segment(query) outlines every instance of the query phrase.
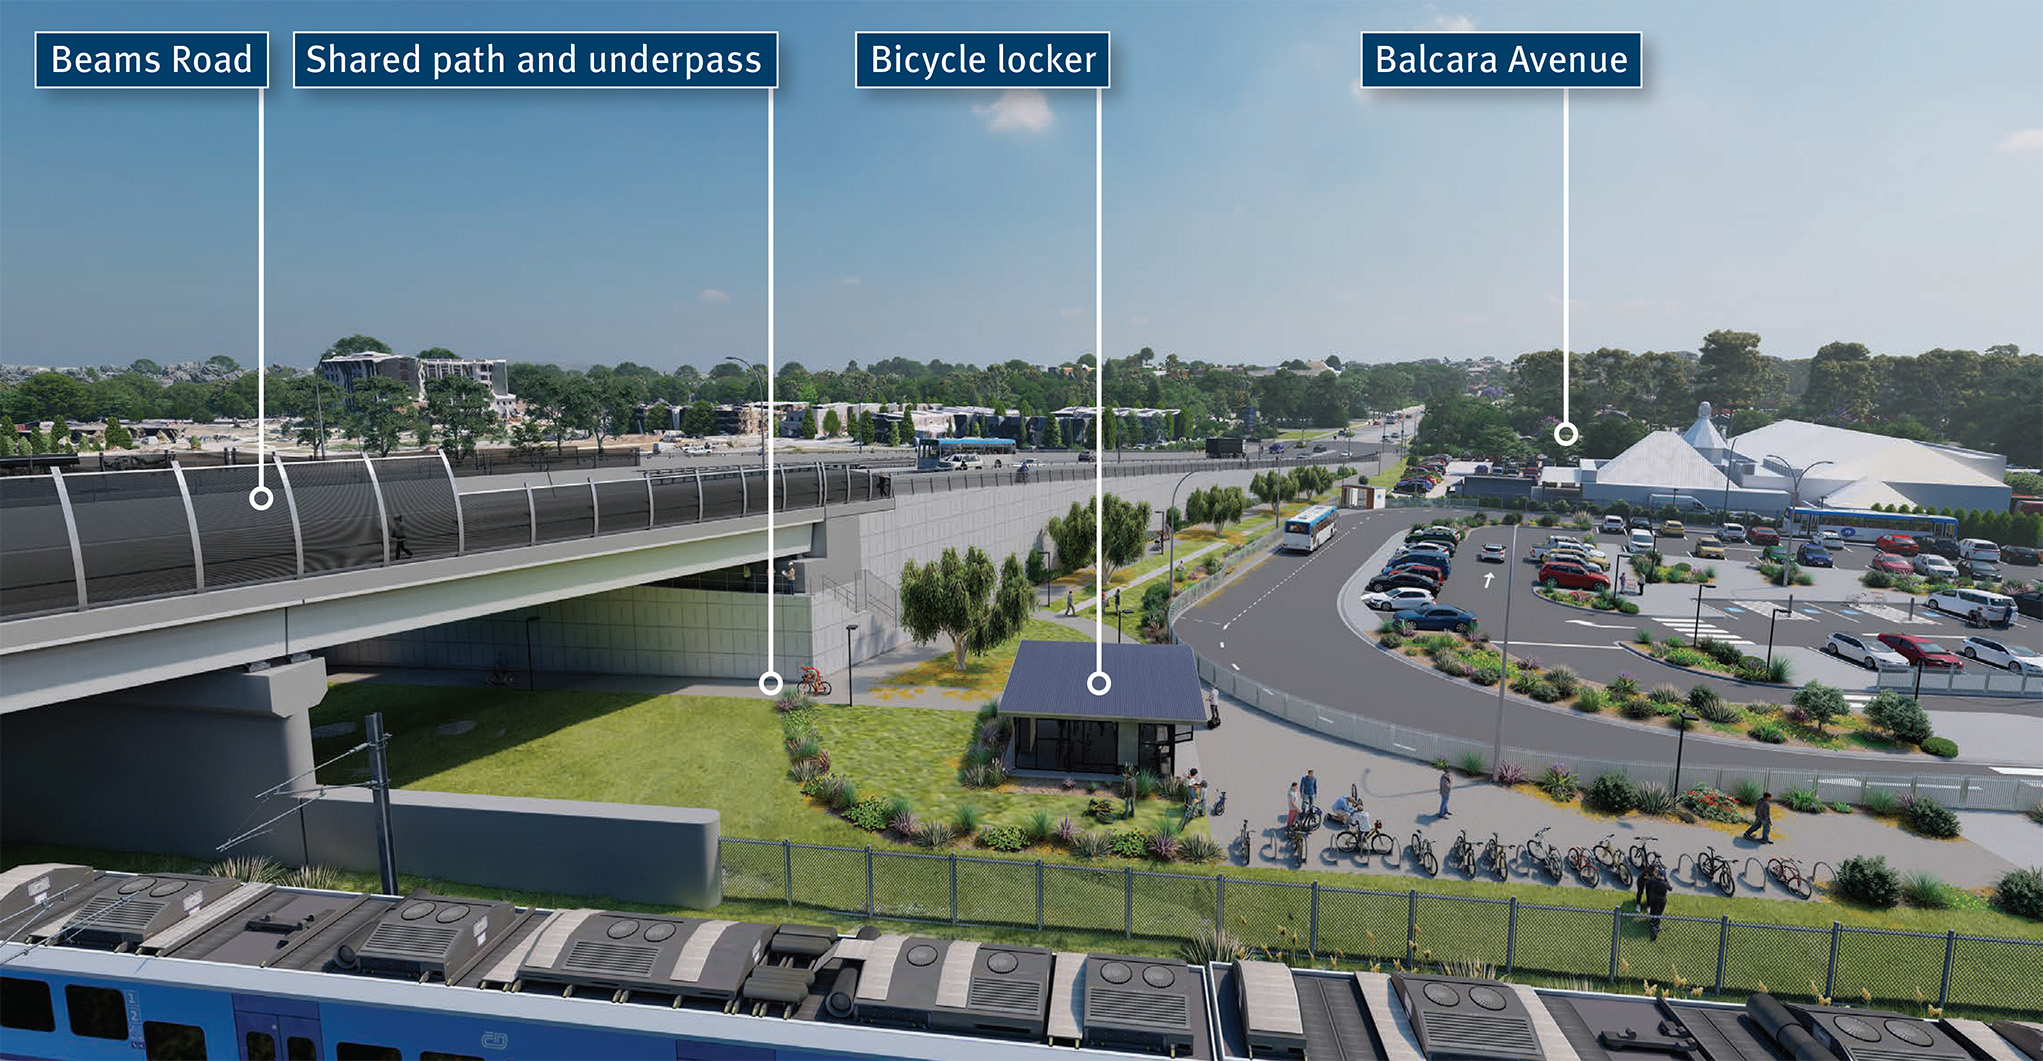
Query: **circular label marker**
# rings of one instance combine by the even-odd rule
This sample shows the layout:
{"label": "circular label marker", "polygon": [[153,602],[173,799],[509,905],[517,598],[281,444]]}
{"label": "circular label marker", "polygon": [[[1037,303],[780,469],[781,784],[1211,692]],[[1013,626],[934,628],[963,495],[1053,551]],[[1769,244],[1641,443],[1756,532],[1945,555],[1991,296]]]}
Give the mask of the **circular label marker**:
{"label": "circular label marker", "polygon": [[1573,423],[1568,421],[1564,421],[1556,425],[1554,432],[1554,438],[1557,444],[1566,447],[1575,445],[1579,438],[1579,431]]}
{"label": "circular label marker", "polygon": [[1087,678],[1087,687],[1093,696],[1104,696],[1111,688],[1111,677],[1103,671],[1096,670]]}
{"label": "circular label marker", "polygon": [[775,671],[769,670],[761,675],[758,681],[757,686],[762,694],[769,697],[777,697],[782,690],[784,683],[782,677]]}
{"label": "circular label marker", "polygon": [[257,511],[267,511],[274,504],[274,493],[265,486],[257,486],[251,490],[248,496],[249,502],[252,508]]}

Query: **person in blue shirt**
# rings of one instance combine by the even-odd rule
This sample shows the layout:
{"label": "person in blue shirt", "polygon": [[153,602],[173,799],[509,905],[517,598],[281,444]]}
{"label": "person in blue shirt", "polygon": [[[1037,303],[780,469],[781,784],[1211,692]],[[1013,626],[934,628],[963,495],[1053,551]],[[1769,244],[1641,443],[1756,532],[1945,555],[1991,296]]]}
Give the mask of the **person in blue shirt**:
{"label": "person in blue shirt", "polygon": [[1317,780],[1313,770],[1309,769],[1299,782],[1299,789],[1302,803],[1305,808],[1310,809],[1316,806]]}

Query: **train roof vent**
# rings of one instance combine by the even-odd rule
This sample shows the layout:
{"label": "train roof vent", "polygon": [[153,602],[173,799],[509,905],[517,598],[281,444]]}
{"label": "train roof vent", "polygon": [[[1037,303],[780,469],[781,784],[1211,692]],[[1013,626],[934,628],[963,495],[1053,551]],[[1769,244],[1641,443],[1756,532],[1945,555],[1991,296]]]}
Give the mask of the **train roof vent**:
{"label": "train roof vent", "polygon": [[108,876],[87,886],[90,895],[81,893],[82,902],[57,923],[37,933],[61,945],[99,949],[134,949],[148,939],[184,921],[209,902],[234,890],[241,882],[226,878],[179,874],[156,874],[133,876]]}
{"label": "train roof vent", "polygon": [[1234,963],[1234,980],[1238,990],[1238,1002],[1249,1047],[1261,1057],[1304,1058],[1307,1043],[1299,995],[1289,966],[1283,963],[1243,959]]}
{"label": "train roof vent", "polygon": [[1047,949],[884,934],[858,948],[839,947],[839,956],[862,958],[853,1013],[862,1021],[969,1034],[1038,1039],[1046,1035],[1053,956]]}
{"label": "train roof vent", "polygon": [[1889,1011],[1787,1004],[1801,1022],[1822,1045],[1850,1061],[1959,1061],[1973,1055],[1938,1024]]}
{"label": "train roof vent", "polygon": [[518,920],[512,905],[445,898],[419,892],[395,903],[380,917],[357,947],[341,946],[334,957],[339,968],[369,975],[421,980],[457,980],[491,943],[499,940]]}
{"label": "train roof vent", "polygon": [[549,984],[620,991],[666,998],[697,998],[725,1000],[735,997],[745,977],[761,959],[772,925],[585,910],[556,913],[540,930],[517,968],[520,985]]}
{"label": "train roof vent", "polygon": [[15,937],[32,927],[37,917],[29,912],[49,901],[76,895],[78,887],[99,876],[101,872],[88,867],[66,864],[47,863],[22,865],[0,872],[0,938]]}
{"label": "train roof vent", "polygon": [[1392,979],[1401,1004],[1427,1058],[1510,1059],[1514,1061],[1533,1061],[1544,1057],[1535,1028],[1519,996],[1508,986],[1492,980],[1394,974]]}
{"label": "train roof vent", "polygon": [[1194,1043],[1194,1013],[1203,1003],[1203,986],[1183,963],[1136,957],[1094,954],[1087,957],[1083,990],[1083,1044],[1089,1046],[1128,1048],[1167,1053],[1191,1049]]}

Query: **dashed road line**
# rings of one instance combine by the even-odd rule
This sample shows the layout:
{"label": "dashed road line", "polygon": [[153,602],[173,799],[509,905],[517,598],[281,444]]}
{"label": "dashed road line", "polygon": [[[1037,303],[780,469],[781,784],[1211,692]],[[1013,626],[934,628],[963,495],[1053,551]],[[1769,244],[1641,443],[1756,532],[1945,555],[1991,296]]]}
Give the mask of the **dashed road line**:
{"label": "dashed road line", "polygon": [[1268,590],[1230,619],[1227,625],[1239,620],[1255,607],[1274,594],[1284,585],[1325,555],[1346,535],[1347,531],[1337,531],[1327,544],[1317,549],[1293,571],[1272,585]]}

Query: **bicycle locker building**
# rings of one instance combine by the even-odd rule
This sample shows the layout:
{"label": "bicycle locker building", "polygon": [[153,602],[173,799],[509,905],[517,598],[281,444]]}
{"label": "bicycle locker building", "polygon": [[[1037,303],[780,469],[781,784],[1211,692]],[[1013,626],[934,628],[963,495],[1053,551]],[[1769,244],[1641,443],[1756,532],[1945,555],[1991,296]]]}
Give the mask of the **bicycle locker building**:
{"label": "bicycle locker building", "polygon": [[1010,768],[1017,772],[1061,776],[1117,776],[1130,767],[1164,776],[1180,774],[1197,763],[1192,751],[1193,736],[1207,718],[1194,655],[1187,645],[1106,644],[1100,647],[1099,667],[1112,679],[1109,690],[1095,697],[1086,684],[1096,665],[1092,642],[1021,641],[1000,702],[1000,714],[1015,721]]}

